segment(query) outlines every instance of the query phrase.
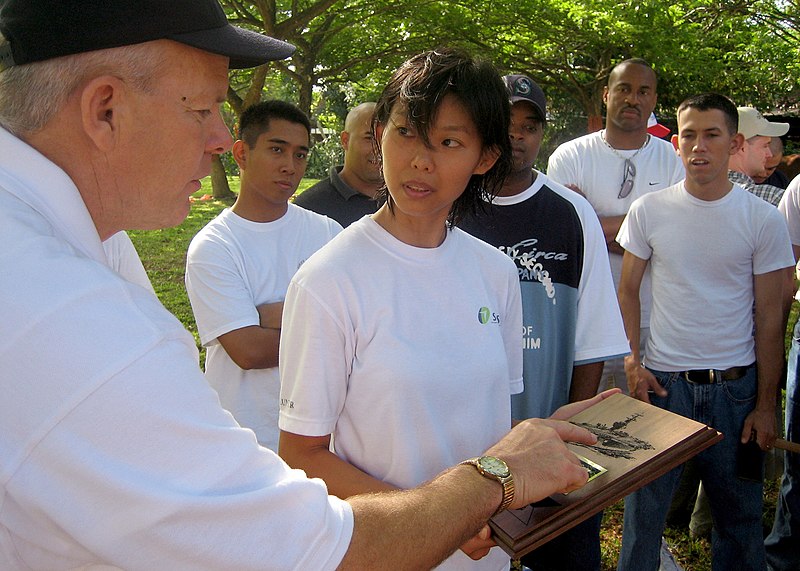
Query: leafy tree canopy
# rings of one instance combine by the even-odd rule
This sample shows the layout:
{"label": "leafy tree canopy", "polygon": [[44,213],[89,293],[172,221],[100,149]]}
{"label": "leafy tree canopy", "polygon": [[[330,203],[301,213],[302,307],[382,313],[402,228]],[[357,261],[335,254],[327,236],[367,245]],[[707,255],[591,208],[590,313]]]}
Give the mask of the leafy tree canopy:
{"label": "leafy tree canopy", "polygon": [[613,66],[624,58],[641,57],[651,62],[659,75],[659,115],[669,121],[678,103],[687,96],[708,90],[727,94],[738,104],[754,105],[765,111],[796,111],[800,94],[800,8],[795,0],[530,0],[524,2],[457,0],[262,0],[258,1],[220,0],[232,22],[296,44],[298,50],[291,58],[251,70],[231,72],[229,100],[233,120],[247,105],[266,97],[278,97],[298,103],[322,127],[339,130],[349,107],[377,97],[391,72],[409,55],[441,45],[459,45],[493,61],[502,72],[529,73],[544,88],[553,117],[550,123],[552,144],[602,124],[602,89]]}

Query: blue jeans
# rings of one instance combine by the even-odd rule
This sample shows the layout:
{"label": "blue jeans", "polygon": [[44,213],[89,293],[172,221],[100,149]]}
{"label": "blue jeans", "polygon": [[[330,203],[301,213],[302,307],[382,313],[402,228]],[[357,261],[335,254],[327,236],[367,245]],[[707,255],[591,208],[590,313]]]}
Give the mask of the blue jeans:
{"label": "blue jeans", "polygon": [[[769,565],[776,571],[797,571],[800,567],[800,455],[786,452],[784,462],[784,471],[777,503],[774,524],[771,532],[765,541],[766,555]],[[794,328],[793,338],[789,354],[786,392],[785,419],[786,439],[796,442],[800,440],[800,382],[798,382],[798,373],[800,369],[800,321]]]}
{"label": "blue jeans", "polygon": [[[669,394],[663,399],[651,394],[651,402],[655,405],[713,427],[724,434],[723,440],[695,456],[695,463],[710,502],[714,527],[712,534],[712,567],[714,571],[753,570],[763,571],[766,567],[763,543],[762,518],[763,483],[740,479],[736,474],[737,451],[744,421],[755,405],[757,388],[757,371],[752,367],[742,379],[706,385],[697,385],[688,382],[677,373],[651,371]],[[627,497],[625,503],[622,546],[617,571],[656,571],[659,566],[660,543],[668,510],[682,471],[682,465]]]}

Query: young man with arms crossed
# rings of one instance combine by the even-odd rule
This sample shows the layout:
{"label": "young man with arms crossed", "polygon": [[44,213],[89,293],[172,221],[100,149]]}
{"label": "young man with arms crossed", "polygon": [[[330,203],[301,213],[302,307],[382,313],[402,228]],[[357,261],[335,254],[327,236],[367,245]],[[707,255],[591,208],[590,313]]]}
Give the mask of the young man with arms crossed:
{"label": "young man with arms crossed", "polygon": [[[655,107],[657,99],[657,78],[654,70],[645,60],[630,59],[617,64],[611,72],[602,96],[607,109],[606,128],[560,145],[551,156],[548,163],[548,175],[551,179],[583,194],[599,216],[609,253],[611,269],[615,284],[619,284],[622,262],[622,251],[615,239],[623,219],[633,201],[641,195],[675,184],[683,178],[683,168],[671,144],[647,133],[648,120]],[[622,359],[606,361],[600,387],[616,386],[626,390],[626,384]],[[649,271],[642,289],[642,344],[646,343],[650,311]]]}
{"label": "young man with arms crossed", "polygon": [[231,412],[241,425],[253,429],[261,445],[277,451],[280,377],[278,370],[278,353],[283,302],[289,282],[300,264],[342,230],[334,220],[288,203],[305,173],[309,149],[310,124],[306,115],[291,103],[272,100],[253,105],[243,112],[239,126],[240,139],[233,143],[232,153],[240,169],[241,189],[234,205],[220,214],[198,233],[189,245],[185,279],[201,342],[207,348],[205,377],[219,395],[222,406]]}
{"label": "young man with arms crossed", "polygon": [[[712,537],[712,562],[714,570],[765,569],[761,516],[763,484],[758,473],[746,480],[736,462],[747,446],[768,450],[774,443],[776,393],[783,362],[783,299],[786,268],[794,264],[786,225],[775,208],[727,180],[728,161],[743,143],[735,106],[724,96],[709,94],[688,98],[678,108],[678,147],[687,174],[684,182],[640,198],[633,204],[617,238],[625,250],[619,300],[633,354],[625,359],[630,393],[637,398],[714,427],[725,435],[724,440],[693,459],[710,502],[714,525]],[[659,546],[668,506],[682,470],[678,468],[626,498],[622,547],[618,570],[656,571],[659,563]],[[652,266],[653,313],[644,364],[639,351],[640,287],[647,266]],[[750,466],[758,466],[764,455],[757,449]]]}

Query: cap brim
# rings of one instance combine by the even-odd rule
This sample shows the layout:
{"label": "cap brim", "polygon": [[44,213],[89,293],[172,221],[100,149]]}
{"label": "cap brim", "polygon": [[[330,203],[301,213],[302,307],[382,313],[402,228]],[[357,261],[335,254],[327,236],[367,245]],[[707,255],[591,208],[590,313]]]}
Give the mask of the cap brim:
{"label": "cap brim", "polygon": [[512,105],[518,102],[526,102],[532,105],[536,111],[539,117],[540,121],[546,122],[546,115],[543,111],[540,105],[528,98],[520,96],[510,96],[509,100]]}
{"label": "cap brim", "polygon": [[775,137],[779,137],[784,135],[788,132],[790,127],[789,123],[769,122],[756,134],[763,136]]}
{"label": "cap brim", "polygon": [[255,67],[268,62],[287,58],[296,50],[295,46],[286,42],[252,31],[227,24],[218,28],[169,36],[173,40],[212,53],[229,57],[230,61],[229,68],[236,69]]}

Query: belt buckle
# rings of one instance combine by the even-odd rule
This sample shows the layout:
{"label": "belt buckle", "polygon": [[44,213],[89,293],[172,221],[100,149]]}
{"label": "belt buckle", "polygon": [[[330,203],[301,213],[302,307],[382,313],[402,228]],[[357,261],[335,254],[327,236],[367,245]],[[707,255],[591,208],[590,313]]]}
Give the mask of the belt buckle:
{"label": "belt buckle", "polygon": [[[713,369],[705,369],[701,370],[688,370],[683,372],[683,376],[686,381],[693,384],[715,384],[720,382],[720,371]],[[690,373],[697,373],[702,372],[707,373],[708,378],[701,381],[695,381],[690,378]]]}

